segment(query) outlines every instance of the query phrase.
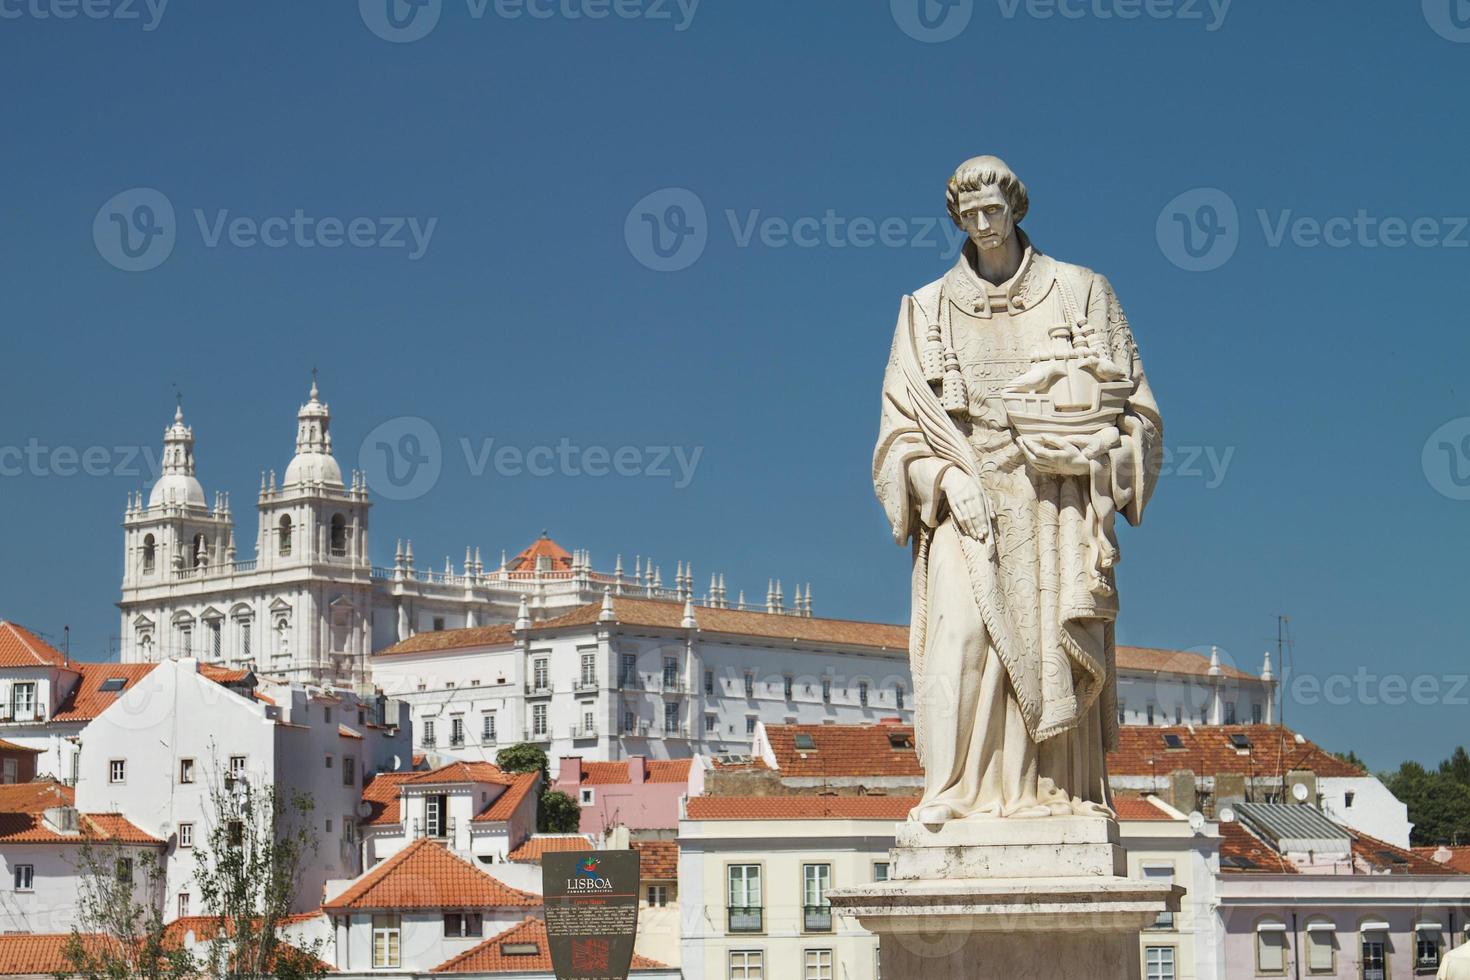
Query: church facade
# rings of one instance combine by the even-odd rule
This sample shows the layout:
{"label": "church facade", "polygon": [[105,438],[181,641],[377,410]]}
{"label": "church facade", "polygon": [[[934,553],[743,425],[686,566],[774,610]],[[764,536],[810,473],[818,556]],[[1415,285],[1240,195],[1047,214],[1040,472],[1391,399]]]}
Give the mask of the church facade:
{"label": "church facade", "polygon": [[[694,597],[693,573],[681,562],[671,587],[665,587],[661,569],[636,560],[632,574],[625,574],[620,557],[611,573],[595,571],[587,551],[566,551],[545,535],[511,560],[502,555],[498,567],[486,567],[478,549],[467,548],[462,568],[417,568],[411,542],[399,541],[392,566],[373,566],[369,555],[370,498],[366,476],[354,470],[345,477],[333,454],[330,411],[313,382],[308,401],[298,410],[295,452],[278,483],[274,469],[261,477],[253,545],[242,545],[228,493],[207,496],[196,469],[194,434],[179,409],[165,434],[160,478],[147,494],[130,494],[124,517],[124,569],[121,594],[121,658],[126,664],[192,658],[300,683],[360,687],[372,685],[370,654],[422,633],[510,623],[521,613],[545,620],[601,599],[603,592],[678,601]],[[779,587],[769,588],[763,610],[784,615],[810,616],[810,587],[788,607]],[[714,579],[702,602],[727,607],[722,580]]]}

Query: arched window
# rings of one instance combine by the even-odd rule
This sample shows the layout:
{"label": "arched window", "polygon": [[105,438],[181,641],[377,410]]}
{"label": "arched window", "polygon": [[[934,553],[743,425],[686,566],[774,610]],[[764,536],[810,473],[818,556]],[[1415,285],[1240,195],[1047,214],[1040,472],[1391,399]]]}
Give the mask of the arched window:
{"label": "arched window", "polygon": [[1286,969],[1287,953],[1287,936],[1285,923],[1279,919],[1267,918],[1256,922],[1256,971],[1258,975],[1283,975]]}
{"label": "arched window", "polygon": [[290,515],[282,515],[279,524],[279,554],[286,557],[292,553],[292,546],[293,524]]}
{"label": "arched window", "polygon": [[155,537],[151,534],[145,536],[143,543],[143,573],[150,574],[155,570],[157,549]]}
{"label": "arched window", "polygon": [[347,525],[345,515],[338,513],[332,516],[330,524],[330,546],[332,555],[340,557],[347,555]]}
{"label": "arched window", "polygon": [[1323,917],[1314,917],[1307,920],[1305,927],[1305,936],[1307,951],[1307,974],[1336,974],[1335,956],[1337,947],[1336,929],[1333,920]]}
{"label": "arched window", "polygon": [[203,532],[195,535],[193,542],[193,548],[192,563],[196,568],[205,565],[208,559],[207,554],[206,538]]}

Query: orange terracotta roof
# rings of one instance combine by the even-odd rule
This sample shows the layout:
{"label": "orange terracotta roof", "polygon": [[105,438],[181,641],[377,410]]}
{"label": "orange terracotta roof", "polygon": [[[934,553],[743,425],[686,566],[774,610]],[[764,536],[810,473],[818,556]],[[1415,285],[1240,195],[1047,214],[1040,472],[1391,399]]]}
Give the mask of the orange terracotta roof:
{"label": "orange terracotta roof", "polygon": [[[880,724],[875,725],[768,725],[764,730],[782,776],[816,776],[921,777],[923,773],[913,746],[914,728],[907,725]],[[810,740],[814,748],[797,748],[798,736]]]}
{"label": "orange terracotta roof", "polygon": [[466,907],[528,907],[541,905],[541,897],[513,888],[475,867],[435,841],[420,838],[398,853],[364,874],[342,894],[322,905],[323,911],[339,912],[349,910],[384,909],[432,909]]}
{"label": "orange terracotta roof", "polygon": [[[59,722],[89,721],[97,717],[156,668],[156,663],[121,664],[117,663],[73,663],[73,669],[78,670],[81,676],[62,702],[52,720]],[[110,679],[122,679],[127,683],[117,692],[100,690]]]}
{"label": "orange terracotta roof", "polygon": [[1298,869],[1286,858],[1249,832],[1238,820],[1218,824],[1221,840],[1219,855],[1221,873],[1229,874],[1299,874]]}
{"label": "orange terracotta roof", "polygon": [[539,538],[509,561],[506,566],[508,571],[532,572],[536,571],[536,558],[550,558],[551,571],[569,571],[572,566],[572,554],[543,533]]}
{"label": "orange terracotta roof", "polygon": [[[627,760],[610,762],[598,761],[586,761],[582,762],[581,785],[599,785],[632,784]],[[688,783],[692,759],[664,760],[646,760],[644,764],[645,783]]]}
{"label": "orange terracotta roof", "polygon": [[641,866],[640,877],[645,880],[671,880],[677,878],[677,873],[679,850],[677,841],[669,840],[632,841],[631,848],[641,854]]}
{"label": "orange terracotta roof", "polygon": [[[69,972],[69,965],[64,953],[70,934],[22,934],[18,935],[0,935],[0,975],[8,976],[21,975],[46,975]],[[86,936],[84,940],[107,942],[114,942],[99,936]]]}
{"label": "orange terracotta roof", "polygon": [[1137,821],[1169,821],[1177,819],[1147,798],[1136,796],[1117,795],[1113,800],[1113,806],[1120,820]]}
{"label": "orange terracotta roof", "polygon": [[534,836],[529,838],[507,855],[509,861],[527,863],[540,863],[543,854],[549,852],[588,851],[592,850],[592,844],[583,836]]}
{"label": "orange terracotta roof", "polygon": [[751,797],[728,796],[701,796],[688,799],[686,817],[690,820],[760,820],[815,819],[876,820],[894,821],[904,819],[917,803],[917,798],[905,796],[777,796]]}
{"label": "orange terracotta roof", "polygon": [[345,725],[339,723],[339,736],[345,738],[356,740],[363,740],[363,736],[357,732]]}
{"label": "orange terracotta roof", "polygon": [[[806,617],[696,606],[695,614],[701,632],[757,636],[785,642],[835,644],[886,649],[899,652],[908,650],[908,629],[904,626],[857,621]],[[675,601],[613,597],[616,621],[625,626],[679,629],[683,616],[683,604]],[[596,625],[601,612],[601,604],[599,600],[537,625],[535,630]]]}
{"label": "orange terracotta roof", "polygon": [[39,780],[27,783],[0,785],[0,842],[13,844],[30,843],[78,843],[84,839],[148,845],[163,845],[164,841],[145,833],[118,813],[85,813],[79,815],[79,834],[63,834],[47,824],[44,818],[45,810],[60,807],[75,807],[75,794],[72,788],[51,780]]}
{"label": "orange terracotta roof", "polygon": [[487,808],[472,818],[472,822],[477,823],[504,822],[510,820],[516,811],[541,778],[539,773],[514,774],[510,784],[500,796],[491,802]]}
{"label": "orange terracotta roof", "polygon": [[1458,872],[1470,874],[1470,847],[1462,846],[1433,846],[1429,847],[1415,847],[1411,850],[1419,856],[1433,860],[1442,865]]}
{"label": "orange terracotta roof", "polygon": [[37,754],[41,754],[44,750],[31,748],[0,739],[0,752],[16,752]]}
{"label": "orange terracotta roof", "polygon": [[213,664],[198,663],[198,673],[205,678],[221,685],[236,684],[245,680],[250,676],[250,672],[242,669],[225,668]]}
{"label": "orange terracotta roof", "polygon": [[[1295,733],[1280,726],[1256,725],[1227,726],[1173,726],[1169,727],[1125,726],[1120,727],[1119,749],[1108,754],[1107,764],[1109,775],[1165,775],[1174,770],[1189,769],[1199,775],[1237,774],[1251,776],[1269,776],[1292,769],[1310,769],[1321,777],[1353,777],[1367,775],[1364,771],[1340,759],[1308,740],[1297,743]],[[1231,742],[1231,735],[1246,735],[1252,747],[1247,753],[1237,750]],[[1182,746],[1179,750],[1168,748],[1163,740],[1166,734],[1178,736]]]}
{"label": "orange terracotta roof", "polygon": [[15,623],[0,620],[0,667],[66,666],[66,657],[34,633]]}
{"label": "orange terracotta roof", "polygon": [[373,653],[376,657],[476,647],[507,646],[515,643],[516,639],[512,624],[507,623],[471,628],[422,632]]}
{"label": "orange terracotta roof", "polygon": [[[527,918],[522,922],[436,967],[430,972],[443,973],[549,972],[553,969],[544,921],[534,918]],[[635,970],[668,969],[663,964],[635,953],[631,966]],[[522,947],[528,952],[507,955],[506,948]],[[533,946],[535,953],[529,952]]]}
{"label": "orange terracotta roof", "polygon": [[[1148,671],[1195,676],[1207,676],[1211,664],[1208,656],[1193,652],[1140,647],[1118,646],[1116,650],[1116,665],[1121,670]],[[1240,680],[1259,680],[1259,678],[1233,667],[1221,664],[1222,676]]]}
{"label": "orange terracotta roof", "polygon": [[426,785],[483,782],[505,784],[509,783],[509,776],[492,763],[456,761],[427,772],[413,774],[409,781],[416,784]]}
{"label": "orange terracotta roof", "polygon": [[370,814],[365,822],[369,824],[397,824],[400,819],[400,786],[420,773],[413,772],[392,772],[375,774],[363,789],[362,798],[370,805]]}
{"label": "orange terracotta roof", "polygon": [[1353,838],[1351,846],[1354,858],[1378,870],[1398,874],[1429,875],[1456,875],[1466,873],[1460,869],[1437,862],[1412,850],[1403,849],[1357,831],[1350,831]]}

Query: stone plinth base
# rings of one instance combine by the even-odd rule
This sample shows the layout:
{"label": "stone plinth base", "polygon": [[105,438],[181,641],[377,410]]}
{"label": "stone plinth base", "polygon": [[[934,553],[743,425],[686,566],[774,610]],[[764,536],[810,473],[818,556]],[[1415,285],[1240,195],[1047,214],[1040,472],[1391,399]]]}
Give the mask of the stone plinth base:
{"label": "stone plinth base", "polygon": [[1010,878],[1053,877],[1122,877],[1126,875],[1126,853],[1120,845],[1119,827],[1114,819],[1099,817],[1055,817],[1043,819],[999,819],[949,822],[936,827],[910,822],[899,825],[891,858],[891,877],[897,879]]}
{"label": "stone plinth base", "polygon": [[881,973],[885,980],[1133,980],[1141,976],[1138,939],[1141,929],[1165,911],[1177,911],[1184,889],[1172,885],[1111,876],[927,879],[895,880],[833,891],[831,905],[880,937]]}

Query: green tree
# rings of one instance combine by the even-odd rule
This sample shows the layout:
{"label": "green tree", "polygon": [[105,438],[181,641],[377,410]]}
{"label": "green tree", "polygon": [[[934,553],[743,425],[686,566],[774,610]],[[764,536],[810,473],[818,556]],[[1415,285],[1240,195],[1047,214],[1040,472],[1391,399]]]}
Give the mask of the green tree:
{"label": "green tree", "polygon": [[282,938],[281,927],[291,913],[302,869],[319,847],[311,818],[314,806],[310,796],[297,792],[283,794],[274,784],[256,788],[246,776],[231,774],[211,788],[212,822],[204,841],[195,847],[195,878],[205,915],[217,920],[214,935],[203,944],[203,961],[211,978],[272,978],[276,980],[317,980],[327,971],[320,959],[323,940],[296,946]]}
{"label": "green tree", "polygon": [[529,743],[520,743],[501,750],[496,755],[496,766],[506,773],[519,773],[540,772],[543,784],[548,783],[549,760],[546,752],[537,745]]}
{"label": "green tree", "polygon": [[167,944],[163,910],[166,873],[156,854],[84,837],[76,860],[79,873],[77,918],[62,954],[68,968],[54,975],[59,978],[75,977],[84,980],[184,980],[196,974],[196,963],[187,951]]}
{"label": "green tree", "polygon": [[1331,753],[1344,762],[1365,771],[1368,771],[1368,766],[1354,751],[1350,750],[1344,753]]}
{"label": "green tree", "polygon": [[1442,761],[1439,767],[1440,774],[1450,778],[1462,785],[1470,787],[1470,755],[1463,746],[1457,746],[1450,758]]}
{"label": "green tree", "polygon": [[541,778],[541,794],[538,800],[537,827],[540,832],[567,833],[576,832],[580,822],[580,804],[566,794],[550,788],[549,761],[546,752],[538,746],[530,743],[521,743],[501,750],[496,754],[496,765],[505,773],[538,773]]}
{"label": "green tree", "polygon": [[1470,788],[1448,773],[1449,760],[1437,771],[1430,771],[1417,762],[1407,761],[1385,779],[1386,786],[1395,797],[1406,805],[1409,819],[1414,825],[1411,835],[1411,843],[1416,846],[1430,846],[1440,844],[1453,844],[1470,841]]}
{"label": "green tree", "polygon": [[541,796],[540,805],[539,829],[544,832],[557,833],[574,833],[578,831],[580,823],[580,804],[566,793],[559,791],[548,791]]}

